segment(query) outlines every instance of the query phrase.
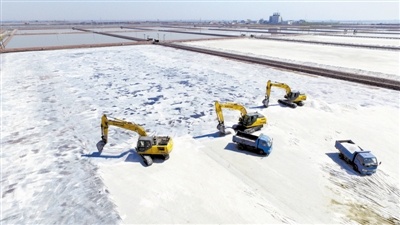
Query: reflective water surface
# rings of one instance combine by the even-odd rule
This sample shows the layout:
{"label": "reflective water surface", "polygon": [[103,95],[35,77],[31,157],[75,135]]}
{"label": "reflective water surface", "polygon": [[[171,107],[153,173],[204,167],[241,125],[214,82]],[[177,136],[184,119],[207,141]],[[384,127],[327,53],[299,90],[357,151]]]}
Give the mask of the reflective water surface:
{"label": "reflective water surface", "polygon": [[[129,42],[134,42],[134,41],[122,38],[87,32],[71,29],[45,29],[41,30],[18,30],[8,42],[4,48],[21,48],[38,47],[61,46],[91,44],[124,43]],[[200,34],[182,33],[153,30],[133,29],[121,29],[119,26],[114,28],[99,28],[87,29],[92,31],[137,38],[145,40],[150,38],[162,41],[184,40],[191,39],[201,39],[218,38],[221,36],[215,36],[211,34],[222,34],[234,36],[240,36],[240,32],[218,31],[214,31],[203,29],[173,29],[178,31],[198,33]],[[160,30],[167,30],[170,28],[160,28]]]}

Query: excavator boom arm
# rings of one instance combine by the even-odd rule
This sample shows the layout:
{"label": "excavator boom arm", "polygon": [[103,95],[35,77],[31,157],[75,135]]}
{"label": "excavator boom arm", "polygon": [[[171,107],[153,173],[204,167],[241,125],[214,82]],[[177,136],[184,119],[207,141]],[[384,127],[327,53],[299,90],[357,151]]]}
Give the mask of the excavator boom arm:
{"label": "excavator boom arm", "polygon": [[223,124],[224,122],[224,116],[223,118],[222,108],[219,102],[217,100],[215,103],[215,108],[217,116],[217,121],[218,119],[219,124]]}
{"label": "excavator boom arm", "polygon": [[224,122],[223,112],[222,114],[222,108],[225,108],[235,110],[239,110],[241,113],[242,118],[243,116],[247,115],[247,111],[245,107],[239,104],[230,102],[222,103],[221,103],[217,101],[215,103],[215,109],[217,114],[217,118],[220,124]]}
{"label": "excavator boom arm", "polygon": [[273,86],[285,89],[286,93],[287,94],[291,92],[291,89],[287,84],[283,83],[277,83],[279,82],[272,83],[270,79],[267,83],[266,90],[266,98],[269,98],[271,91],[272,86]]}
{"label": "excavator boom arm", "polygon": [[229,109],[236,110],[240,111],[241,115],[242,116],[247,115],[247,111],[245,107],[239,104],[230,102],[225,102],[227,103],[219,103],[221,108],[225,108]]}
{"label": "excavator boom arm", "polygon": [[125,129],[133,131],[137,133],[141,136],[147,136],[147,134],[143,127],[140,126],[134,123],[125,121],[118,119],[113,120],[109,120],[106,115],[103,115],[101,121],[101,127],[102,141],[106,144],[108,140],[108,129],[110,125],[119,127]]}

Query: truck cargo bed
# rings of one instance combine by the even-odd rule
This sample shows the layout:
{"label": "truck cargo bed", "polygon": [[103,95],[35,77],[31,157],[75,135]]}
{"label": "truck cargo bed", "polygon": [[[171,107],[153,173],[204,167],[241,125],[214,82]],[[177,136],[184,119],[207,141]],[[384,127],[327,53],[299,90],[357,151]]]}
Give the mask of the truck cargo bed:
{"label": "truck cargo bed", "polygon": [[353,160],[355,154],[353,153],[360,151],[362,151],[362,149],[358,146],[351,140],[337,140],[335,144],[335,146],[343,156],[346,160],[351,161]]}
{"label": "truck cargo bed", "polygon": [[232,137],[232,141],[239,144],[247,146],[250,146],[256,148],[256,142],[257,141],[246,138],[238,136],[236,136],[236,135]]}

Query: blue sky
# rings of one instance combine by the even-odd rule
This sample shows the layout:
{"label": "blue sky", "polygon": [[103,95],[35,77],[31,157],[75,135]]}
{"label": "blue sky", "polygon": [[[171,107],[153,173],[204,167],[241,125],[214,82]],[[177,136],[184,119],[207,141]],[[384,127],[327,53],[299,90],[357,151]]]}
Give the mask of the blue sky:
{"label": "blue sky", "polygon": [[31,0],[1,0],[1,21],[12,20],[238,20],[247,19],[258,20],[262,18],[267,19],[275,12],[280,12],[284,20],[298,20],[302,19],[309,20],[400,20],[400,4],[398,0],[385,1],[347,0],[334,1],[324,0],[315,1],[317,0],[302,1],[298,0],[284,1],[234,1],[230,0],[220,1],[205,0],[199,1],[184,1],[180,0],[170,1],[142,1],[128,0],[106,1],[101,0],[93,1],[89,1],[71,0],[67,1],[55,0],[35,1]]}

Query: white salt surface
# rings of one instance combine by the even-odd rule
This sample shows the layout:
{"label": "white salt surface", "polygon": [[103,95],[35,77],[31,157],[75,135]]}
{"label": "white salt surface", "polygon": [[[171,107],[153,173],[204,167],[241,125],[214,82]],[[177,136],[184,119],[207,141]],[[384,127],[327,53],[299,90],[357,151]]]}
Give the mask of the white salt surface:
{"label": "white salt surface", "polygon": [[256,57],[272,59],[285,61],[308,65],[325,68],[334,69],[365,75],[370,75],[397,80],[400,80],[400,69],[399,65],[400,57],[400,51],[394,51],[344,47],[338,46],[298,43],[285,42],[272,40],[246,38],[246,39],[217,40],[189,42],[183,43],[186,45],[211,49]]}
{"label": "white salt surface", "polygon": [[295,35],[275,36],[278,38],[293,40],[315,41],[332,43],[351,44],[367,45],[376,46],[387,46],[400,47],[400,33],[397,39],[379,38],[373,38],[353,37],[335,36],[313,35]]}
{"label": "white salt surface", "polygon": [[[333,223],[362,224],[368,221],[373,224],[400,223],[399,160],[399,92],[336,80],[273,69],[269,67],[229,60],[222,58],[152,45],[3,54],[1,68],[2,135],[1,156],[2,224],[150,224],[249,223],[271,224],[281,223],[324,224]],[[237,150],[231,135],[220,137],[216,128],[217,122],[213,104],[215,100],[242,103],[249,111],[257,111],[267,116],[268,124],[260,131],[274,139],[274,150],[268,158]],[[100,118],[105,113],[110,117],[115,117],[140,124],[151,134],[173,136],[175,145],[169,161],[157,161],[150,167],[144,167],[134,148],[138,137],[135,133],[115,127],[110,127],[109,142],[100,156],[96,150],[96,144],[100,139]],[[362,177],[340,159],[334,146],[335,140],[351,139],[364,148],[370,149],[382,164],[374,176]],[[284,90],[273,89],[269,108],[261,107],[268,79],[289,84],[292,88],[306,93],[307,99],[304,106],[293,109],[280,106],[276,101],[284,95]],[[240,112],[225,110],[224,115],[228,127],[236,123]],[[307,52],[302,55],[308,58],[315,53]]]}

